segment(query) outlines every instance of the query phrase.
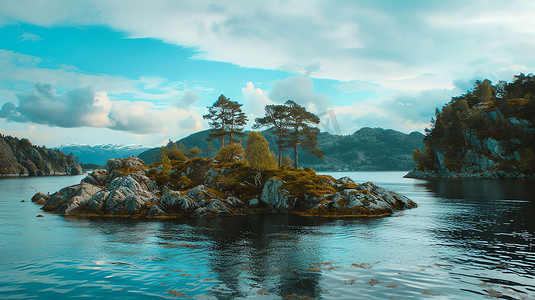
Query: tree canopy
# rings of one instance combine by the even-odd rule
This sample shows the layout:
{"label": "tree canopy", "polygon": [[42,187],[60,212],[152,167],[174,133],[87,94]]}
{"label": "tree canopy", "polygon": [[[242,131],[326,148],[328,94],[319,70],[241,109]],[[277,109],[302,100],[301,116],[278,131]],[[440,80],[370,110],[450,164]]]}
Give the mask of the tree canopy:
{"label": "tree canopy", "polygon": [[271,153],[269,148],[269,144],[262,134],[258,132],[249,132],[246,139],[245,156],[246,159],[249,163],[252,168],[258,170],[272,170],[278,168]]}
{"label": "tree canopy", "polygon": [[209,113],[202,117],[209,120],[209,124],[212,129],[211,138],[221,138],[221,147],[225,146],[225,137],[228,136],[228,144],[234,143],[236,141],[233,137],[234,135],[243,136],[243,127],[247,122],[247,118],[240,107],[243,105],[231,100],[223,95],[222,94],[212,106],[208,107]]}

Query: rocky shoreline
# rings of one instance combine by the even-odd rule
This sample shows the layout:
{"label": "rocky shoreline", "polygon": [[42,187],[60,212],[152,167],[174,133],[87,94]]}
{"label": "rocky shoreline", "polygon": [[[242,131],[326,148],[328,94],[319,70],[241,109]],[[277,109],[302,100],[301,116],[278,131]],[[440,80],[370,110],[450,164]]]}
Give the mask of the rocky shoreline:
{"label": "rocky shoreline", "polygon": [[[329,176],[319,175],[310,170],[286,174],[281,171],[274,172],[270,178],[266,177],[255,185],[244,180],[238,184],[249,192],[248,197],[243,193],[238,195],[221,187],[221,175],[236,172],[232,165],[222,165],[214,161],[199,159],[190,161],[182,167],[186,168],[181,177],[187,174],[195,179],[202,174],[202,184],[195,184],[192,188],[171,189],[165,184],[158,186],[157,181],[149,177],[154,173],[143,161],[134,156],[124,159],[112,159],[107,162],[108,170],[94,170],[78,184],[66,187],[51,195],[37,193],[32,197],[31,201],[42,206],[43,211],[63,215],[108,216],[164,218],[227,216],[261,213],[290,213],[305,216],[338,217],[390,216],[394,211],[416,207],[416,203],[404,196],[384,189],[370,182],[360,184],[354,183],[348,176],[337,180]],[[321,185],[323,190],[306,190],[306,193],[297,193],[291,188],[298,185],[303,176],[309,176],[308,180],[312,180]]]}

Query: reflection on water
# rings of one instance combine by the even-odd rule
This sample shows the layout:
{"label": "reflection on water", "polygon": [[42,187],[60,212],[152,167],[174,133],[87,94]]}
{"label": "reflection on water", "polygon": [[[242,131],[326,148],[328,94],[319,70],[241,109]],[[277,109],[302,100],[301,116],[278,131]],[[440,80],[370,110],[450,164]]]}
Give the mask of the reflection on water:
{"label": "reflection on water", "polygon": [[419,180],[420,182],[416,184],[419,187],[424,188],[430,191],[437,197],[452,199],[474,199],[497,200],[524,200],[529,201],[535,199],[534,188],[535,190],[535,181],[521,180],[498,180],[476,179],[461,179],[454,180],[435,179],[431,180]]}
{"label": "reflection on water", "polygon": [[44,218],[36,218],[40,208],[30,203],[20,203],[21,198],[28,198],[33,192],[30,186],[54,190],[80,180],[73,177],[64,177],[51,181],[46,178],[0,181],[0,275],[0,298],[62,298],[71,297],[182,298],[186,297],[228,299],[252,297],[277,298],[285,297],[320,298],[421,298],[442,297],[448,299],[499,297],[513,299],[532,298],[535,293],[534,213],[533,184],[524,181],[438,180],[428,181],[402,178],[400,172],[333,173],[336,178],[348,175],[359,181],[370,179],[414,199],[421,206],[389,218],[337,219],[310,218],[288,215],[260,215],[226,218],[166,220],[91,218],[64,217],[46,214]]}

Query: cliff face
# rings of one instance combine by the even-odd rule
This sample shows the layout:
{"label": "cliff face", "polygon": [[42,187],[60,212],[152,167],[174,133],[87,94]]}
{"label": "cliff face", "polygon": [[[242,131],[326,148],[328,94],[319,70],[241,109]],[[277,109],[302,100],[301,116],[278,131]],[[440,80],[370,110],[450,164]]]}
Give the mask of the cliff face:
{"label": "cliff face", "polygon": [[20,139],[7,136],[0,136],[0,176],[35,176],[58,175],[76,175],[83,174],[83,170],[72,156],[68,156],[58,150],[53,150],[34,146],[26,139]]}
{"label": "cliff face", "polygon": [[415,151],[412,156],[417,163],[416,168],[407,174],[406,177],[423,178],[535,178],[535,100],[530,97],[535,94],[535,77],[531,75],[519,75],[514,82],[509,84],[502,82],[495,86],[491,85],[490,81],[476,82],[476,88],[466,94],[456,98],[436,112],[436,119],[431,130],[427,130],[427,135],[424,140],[425,152]]}

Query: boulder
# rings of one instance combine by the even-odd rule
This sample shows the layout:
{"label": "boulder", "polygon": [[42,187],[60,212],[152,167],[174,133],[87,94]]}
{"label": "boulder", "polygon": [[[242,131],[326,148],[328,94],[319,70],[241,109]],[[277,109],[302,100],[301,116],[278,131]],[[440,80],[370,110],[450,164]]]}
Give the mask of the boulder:
{"label": "boulder", "polygon": [[91,172],[88,176],[83,179],[82,178],[82,182],[100,186],[105,186],[108,173],[106,170],[100,169],[96,169]]}
{"label": "boulder", "polygon": [[287,213],[292,209],[292,205],[290,203],[287,191],[281,188],[284,182],[280,180],[275,178],[271,178],[265,182],[261,195],[261,201],[271,210],[277,212],[282,212]]}

